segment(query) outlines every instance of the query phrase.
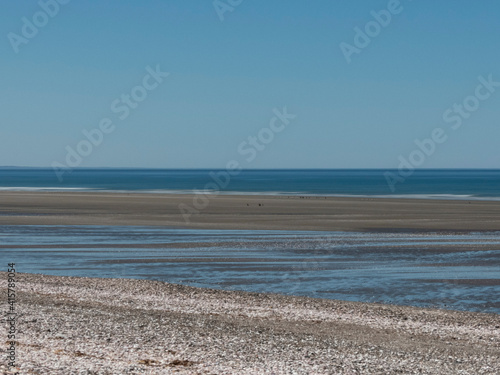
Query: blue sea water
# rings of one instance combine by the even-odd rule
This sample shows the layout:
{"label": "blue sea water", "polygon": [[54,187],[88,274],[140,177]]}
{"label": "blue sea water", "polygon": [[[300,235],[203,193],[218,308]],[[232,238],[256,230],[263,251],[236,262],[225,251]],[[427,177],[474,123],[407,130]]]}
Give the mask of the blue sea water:
{"label": "blue sea water", "polygon": [[389,185],[383,173],[390,172],[398,176],[398,170],[242,170],[231,176],[224,170],[156,169],[77,169],[63,174],[61,182],[52,169],[32,168],[0,168],[0,190],[64,190],[68,189],[112,191],[159,192],[189,192],[209,189],[227,193],[330,195],[344,195],[422,198],[473,199],[500,199],[500,170],[459,170],[453,169],[431,170],[417,170],[394,185],[394,192]]}

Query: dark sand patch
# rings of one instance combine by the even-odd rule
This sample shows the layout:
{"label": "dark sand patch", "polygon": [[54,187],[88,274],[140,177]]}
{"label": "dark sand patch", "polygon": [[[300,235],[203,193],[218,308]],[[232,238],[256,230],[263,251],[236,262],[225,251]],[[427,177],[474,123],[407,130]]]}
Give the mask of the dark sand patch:
{"label": "dark sand patch", "polygon": [[194,195],[62,192],[16,192],[2,191],[0,195],[0,205],[3,213],[10,216],[0,216],[0,224],[16,225],[137,225],[213,229],[310,230],[332,231],[337,230],[356,231],[387,230],[398,231],[500,231],[500,201],[474,201],[444,200],[325,197],[318,199],[298,199],[287,196],[244,196],[222,195],[210,197],[208,207],[193,215],[186,221],[179,208],[180,203],[192,207]]}

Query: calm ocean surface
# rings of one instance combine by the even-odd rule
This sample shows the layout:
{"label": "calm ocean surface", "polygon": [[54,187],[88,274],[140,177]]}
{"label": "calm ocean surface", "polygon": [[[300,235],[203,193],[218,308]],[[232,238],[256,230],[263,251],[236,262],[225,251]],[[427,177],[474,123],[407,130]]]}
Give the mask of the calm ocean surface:
{"label": "calm ocean surface", "polygon": [[500,170],[417,170],[403,182],[397,183],[392,192],[383,174],[388,170],[243,170],[228,180],[225,171],[215,170],[172,170],[150,169],[77,169],[64,175],[61,183],[52,169],[21,169],[2,168],[0,172],[0,190],[62,190],[69,189],[113,191],[162,192],[189,192],[195,190],[204,190],[206,185],[212,189],[227,193],[280,194],[306,194],[351,195],[397,197],[402,195],[417,198],[422,197],[458,199],[500,199]]}

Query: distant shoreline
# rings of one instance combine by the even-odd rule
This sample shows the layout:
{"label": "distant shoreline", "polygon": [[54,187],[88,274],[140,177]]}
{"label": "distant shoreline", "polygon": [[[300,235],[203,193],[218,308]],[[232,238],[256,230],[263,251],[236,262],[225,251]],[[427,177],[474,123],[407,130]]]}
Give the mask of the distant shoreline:
{"label": "distant shoreline", "polygon": [[500,231],[500,201],[432,199],[371,198],[318,196],[305,197],[285,195],[214,195],[202,196],[195,194],[157,194],[89,192],[22,192],[0,191],[0,225],[101,225],[156,226],[203,229],[297,230],[342,231]]}
{"label": "distant shoreline", "polygon": [[0,187],[0,192],[25,192],[38,193],[51,192],[55,193],[66,192],[80,192],[110,194],[149,194],[192,195],[196,194],[205,195],[252,196],[262,196],[298,198],[305,197],[318,198],[316,197],[341,198],[382,199],[418,199],[441,200],[456,200],[460,201],[464,200],[485,201],[500,201],[500,196],[478,196],[467,194],[387,194],[348,194],[326,193],[291,192],[281,191],[226,191],[208,192],[201,190],[176,190],[168,189],[146,190],[115,190],[79,187]]}

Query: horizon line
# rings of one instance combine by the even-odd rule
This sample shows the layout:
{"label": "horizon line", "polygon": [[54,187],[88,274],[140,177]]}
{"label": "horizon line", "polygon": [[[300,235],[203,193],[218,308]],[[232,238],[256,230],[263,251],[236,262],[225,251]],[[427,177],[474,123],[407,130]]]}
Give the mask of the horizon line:
{"label": "horizon line", "polygon": [[[73,171],[78,170],[114,169],[143,170],[224,170],[227,168],[219,167],[189,167],[187,168],[177,167],[114,167],[98,166],[100,167],[80,167],[72,168]],[[398,170],[398,168],[390,167],[339,167],[335,168],[319,167],[294,168],[292,167],[282,167],[280,168],[243,168],[240,170],[247,171],[278,170]],[[500,168],[486,167],[438,167],[434,168],[414,168],[414,170],[500,170]],[[0,170],[3,169],[45,169],[50,170],[54,168],[50,166],[0,166]]]}

